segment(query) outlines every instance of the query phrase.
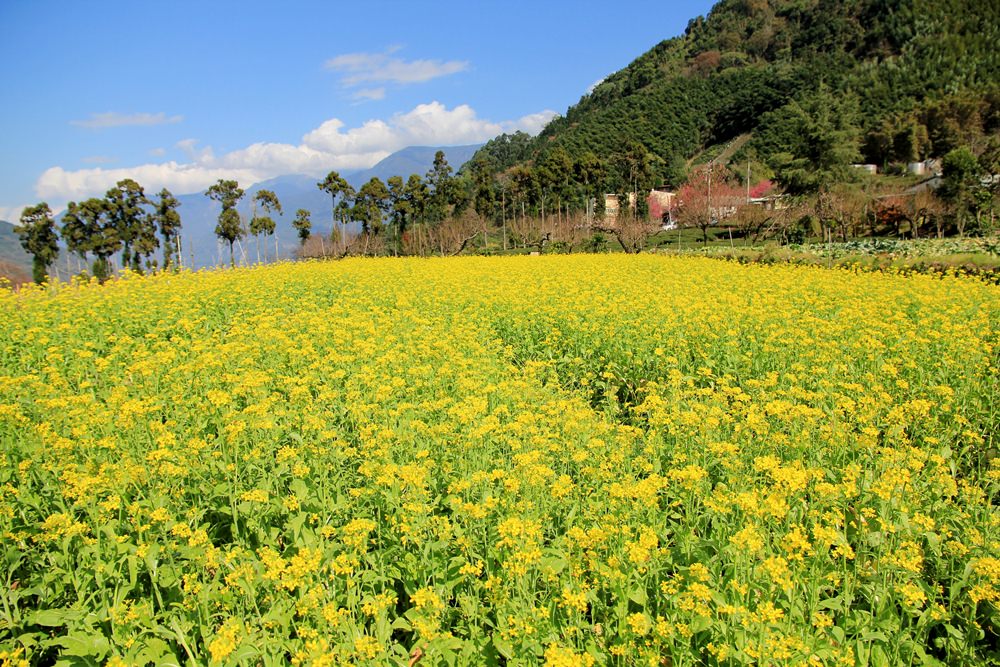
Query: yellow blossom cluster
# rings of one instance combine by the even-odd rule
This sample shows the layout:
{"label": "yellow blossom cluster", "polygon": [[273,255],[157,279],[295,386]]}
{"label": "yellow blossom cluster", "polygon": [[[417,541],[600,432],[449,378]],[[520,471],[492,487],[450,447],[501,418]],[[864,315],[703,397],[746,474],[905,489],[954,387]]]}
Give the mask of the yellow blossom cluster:
{"label": "yellow blossom cluster", "polygon": [[0,583],[0,660],[3,664],[588,665],[747,665],[984,664],[994,655],[1000,594],[999,456],[1000,288],[965,277],[906,276],[791,266],[747,266],[691,257],[574,256],[348,260],[193,273],[183,272],[0,294]]}

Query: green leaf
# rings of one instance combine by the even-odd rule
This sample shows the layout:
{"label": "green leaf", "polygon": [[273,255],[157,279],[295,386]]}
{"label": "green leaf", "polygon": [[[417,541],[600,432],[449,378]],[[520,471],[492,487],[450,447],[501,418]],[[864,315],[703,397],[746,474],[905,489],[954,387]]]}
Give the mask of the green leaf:
{"label": "green leaf", "polygon": [[308,514],[304,512],[300,512],[287,522],[287,527],[293,536],[297,536],[308,517]]}
{"label": "green leaf", "polygon": [[47,627],[60,627],[67,624],[68,622],[77,621],[84,617],[84,611],[72,610],[51,609],[37,611],[31,614],[27,618],[28,625],[39,625]]}
{"label": "green leaf", "polygon": [[133,555],[129,555],[126,560],[128,566],[130,587],[134,587],[137,581],[138,567],[137,557]]}
{"label": "green leaf", "polygon": [[231,664],[247,664],[250,659],[259,656],[259,651],[251,645],[244,644],[238,647],[228,659]]}
{"label": "green leaf", "polygon": [[156,582],[158,586],[164,589],[173,587],[179,583],[180,577],[178,570],[174,565],[165,565],[159,568]]}
{"label": "green leaf", "polygon": [[498,637],[495,634],[492,638],[492,643],[498,653],[508,660],[512,659],[515,655],[513,647],[511,643]]}
{"label": "green leaf", "polygon": [[953,637],[959,641],[964,641],[965,635],[962,631],[951,624],[945,623],[944,627],[949,636]]}
{"label": "green leaf", "polygon": [[155,543],[150,543],[148,549],[144,557],[144,560],[147,566],[150,571],[155,571],[157,566],[157,562],[160,549],[159,545]]}
{"label": "green leaf", "polygon": [[549,557],[543,557],[540,561],[540,565],[543,570],[546,569],[550,570],[554,573],[558,574],[565,568],[567,563],[565,559],[560,557],[551,556]]}
{"label": "green leaf", "polygon": [[165,666],[180,667],[179,662],[171,651],[169,645],[164,641],[157,637],[152,637],[146,641],[144,646],[136,654],[135,661],[144,664],[153,663],[159,666]]}
{"label": "green leaf", "polygon": [[690,631],[695,634],[702,631],[706,630],[711,627],[712,623],[711,619],[709,617],[701,616],[695,616],[693,620],[689,624]]}
{"label": "green leaf", "polygon": [[875,644],[871,647],[870,664],[874,667],[889,667],[889,658],[881,644]]}
{"label": "green leaf", "polygon": [[289,484],[289,491],[296,496],[301,499],[308,497],[309,491],[307,484],[302,479],[293,479]]}
{"label": "green leaf", "polygon": [[101,635],[77,635],[73,634],[60,638],[57,643],[65,648],[61,655],[67,656],[82,657],[92,657],[98,660],[102,660],[106,656],[110,649],[110,645],[107,639]]}

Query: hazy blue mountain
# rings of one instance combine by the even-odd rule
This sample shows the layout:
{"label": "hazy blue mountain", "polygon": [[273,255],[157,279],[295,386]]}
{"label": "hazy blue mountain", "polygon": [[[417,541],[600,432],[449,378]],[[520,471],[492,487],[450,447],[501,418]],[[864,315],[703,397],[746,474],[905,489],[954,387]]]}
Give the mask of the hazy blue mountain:
{"label": "hazy blue mountain", "polygon": [[[310,211],[314,234],[330,235],[332,230],[331,198],[317,187],[318,178],[299,174],[278,176],[245,188],[246,192],[237,209],[249,221],[253,195],[262,188],[273,191],[281,202],[283,211],[281,215],[272,215],[276,224],[275,236],[260,238],[260,259],[272,261],[277,247],[277,255],[282,258],[292,258],[299,245],[298,235],[291,223],[300,208]],[[219,242],[214,232],[221,205],[209,199],[201,192],[175,195],[180,204],[182,252],[185,266],[200,268],[229,264],[228,246]],[[435,153],[442,149],[455,173],[482,145],[467,145],[450,147],[408,147],[390,155],[369,169],[339,172],[356,190],[375,175],[384,181],[395,174],[407,179],[413,173],[423,176],[431,169]],[[10,223],[1,223],[0,228],[0,260],[6,259],[30,271],[32,259],[22,249]],[[237,262],[255,263],[258,256],[257,239],[249,236],[234,248]],[[61,255],[55,267],[60,276],[65,272],[66,257]],[[74,272],[82,267],[73,256],[69,264]],[[155,200],[155,191],[146,194]],[[56,217],[57,223],[61,222],[61,212]]]}
{"label": "hazy blue mountain", "polygon": [[30,275],[32,264],[31,257],[23,248],[20,243],[20,239],[14,232],[14,224],[6,221],[0,221],[0,262],[9,262],[19,268],[22,269]]}
{"label": "hazy blue mountain", "polygon": [[[249,219],[253,194],[262,189],[272,190],[282,203],[283,215],[275,216],[278,256],[285,258],[291,257],[299,244],[297,234],[291,224],[298,208],[310,210],[314,233],[330,234],[332,229],[331,198],[317,188],[318,178],[297,174],[277,177],[249,187],[238,208],[240,213]],[[182,219],[182,244],[185,265],[192,263],[197,268],[228,263],[228,247],[219,243],[214,232],[220,205],[199,192],[177,196],[181,204],[178,210]],[[448,147],[408,147],[390,155],[369,169],[342,173],[345,179],[356,189],[376,175],[383,181],[396,174],[405,178],[414,173],[424,176],[431,168],[436,151],[443,150],[449,163],[456,172],[478,149],[480,145]],[[238,262],[244,257],[251,263],[257,260],[257,242],[252,236],[244,240],[236,252]],[[261,237],[261,257],[271,259],[275,252],[275,237]]]}
{"label": "hazy blue mountain", "polygon": [[393,176],[399,175],[405,180],[412,174],[417,174],[423,177],[432,166],[435,153],[439,150],[443,150],[450,165],[455,172],[476,153],[482,144],[461,146],[443,147],[408,147],[390,155],[369,169],[343,175],[345,179],[356,188],[369,180],[373,177],[377,177],[384,181]]}
{"label": "hazy blue mountain", "polygon": [[[317,179],[303,175],[286,175],[258,183],[245,189],[246,193],[238,206],[239,211],[248,221],[251,214],[253,194],[262,189],[273,190],[281,202],[283,211],[281,215],[272,215],[276,224],[275,237],[261,238],[263,259],[263,246],[267,248],[266,257],[273,258],[277,239],[279,257],[290,257],[298,245],[297,234],[290,224],[298,208],[308,209],[312,215],[314,232],[329,231],[329,222],[324,229],[324,206],[328,209],[330,205],[329,197],[316,187]],[[209,199],[203,191],[176,196],[180,204],[178,211],[182,220],[182,250],[184,263],[199,268],[228,263],[228,245],[220,244],[214,232],[221,205]],[[255,237],[247,237],[236,249],[237,261],[241,261],[244,252],[247,261],[254,262],[257,258]]]}

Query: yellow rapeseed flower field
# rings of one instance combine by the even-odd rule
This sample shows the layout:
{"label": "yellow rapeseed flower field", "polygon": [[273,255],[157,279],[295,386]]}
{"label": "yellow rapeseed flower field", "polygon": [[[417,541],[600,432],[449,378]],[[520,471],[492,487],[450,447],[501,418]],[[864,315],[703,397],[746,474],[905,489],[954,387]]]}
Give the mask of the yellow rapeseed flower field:
{"label": "yellow rapeseed flower field", "polygon": [[345,665],[971,665],[1000,660],[1000,460],[997,456],[1000,288],[959,276],[937,278],[793,267],[744,266],[705,259],[652,256],[545,256],[512,258],[361,259],[155,276],[0,294],[0,664]]}

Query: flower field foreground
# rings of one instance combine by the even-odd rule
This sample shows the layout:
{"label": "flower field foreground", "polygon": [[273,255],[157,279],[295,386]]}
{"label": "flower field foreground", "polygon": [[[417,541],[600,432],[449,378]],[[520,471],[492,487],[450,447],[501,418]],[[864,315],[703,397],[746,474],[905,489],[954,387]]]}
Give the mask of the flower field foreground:
{"label": "flower field foreground", "polygon": [[972,280],[732,264],[697,258],[599,256],[354,260],[148,277],[0,296],[0,664],[743,665],[969,665],[997,662],[1000,627],[1000,461],[997,457],[1000,288]]}

